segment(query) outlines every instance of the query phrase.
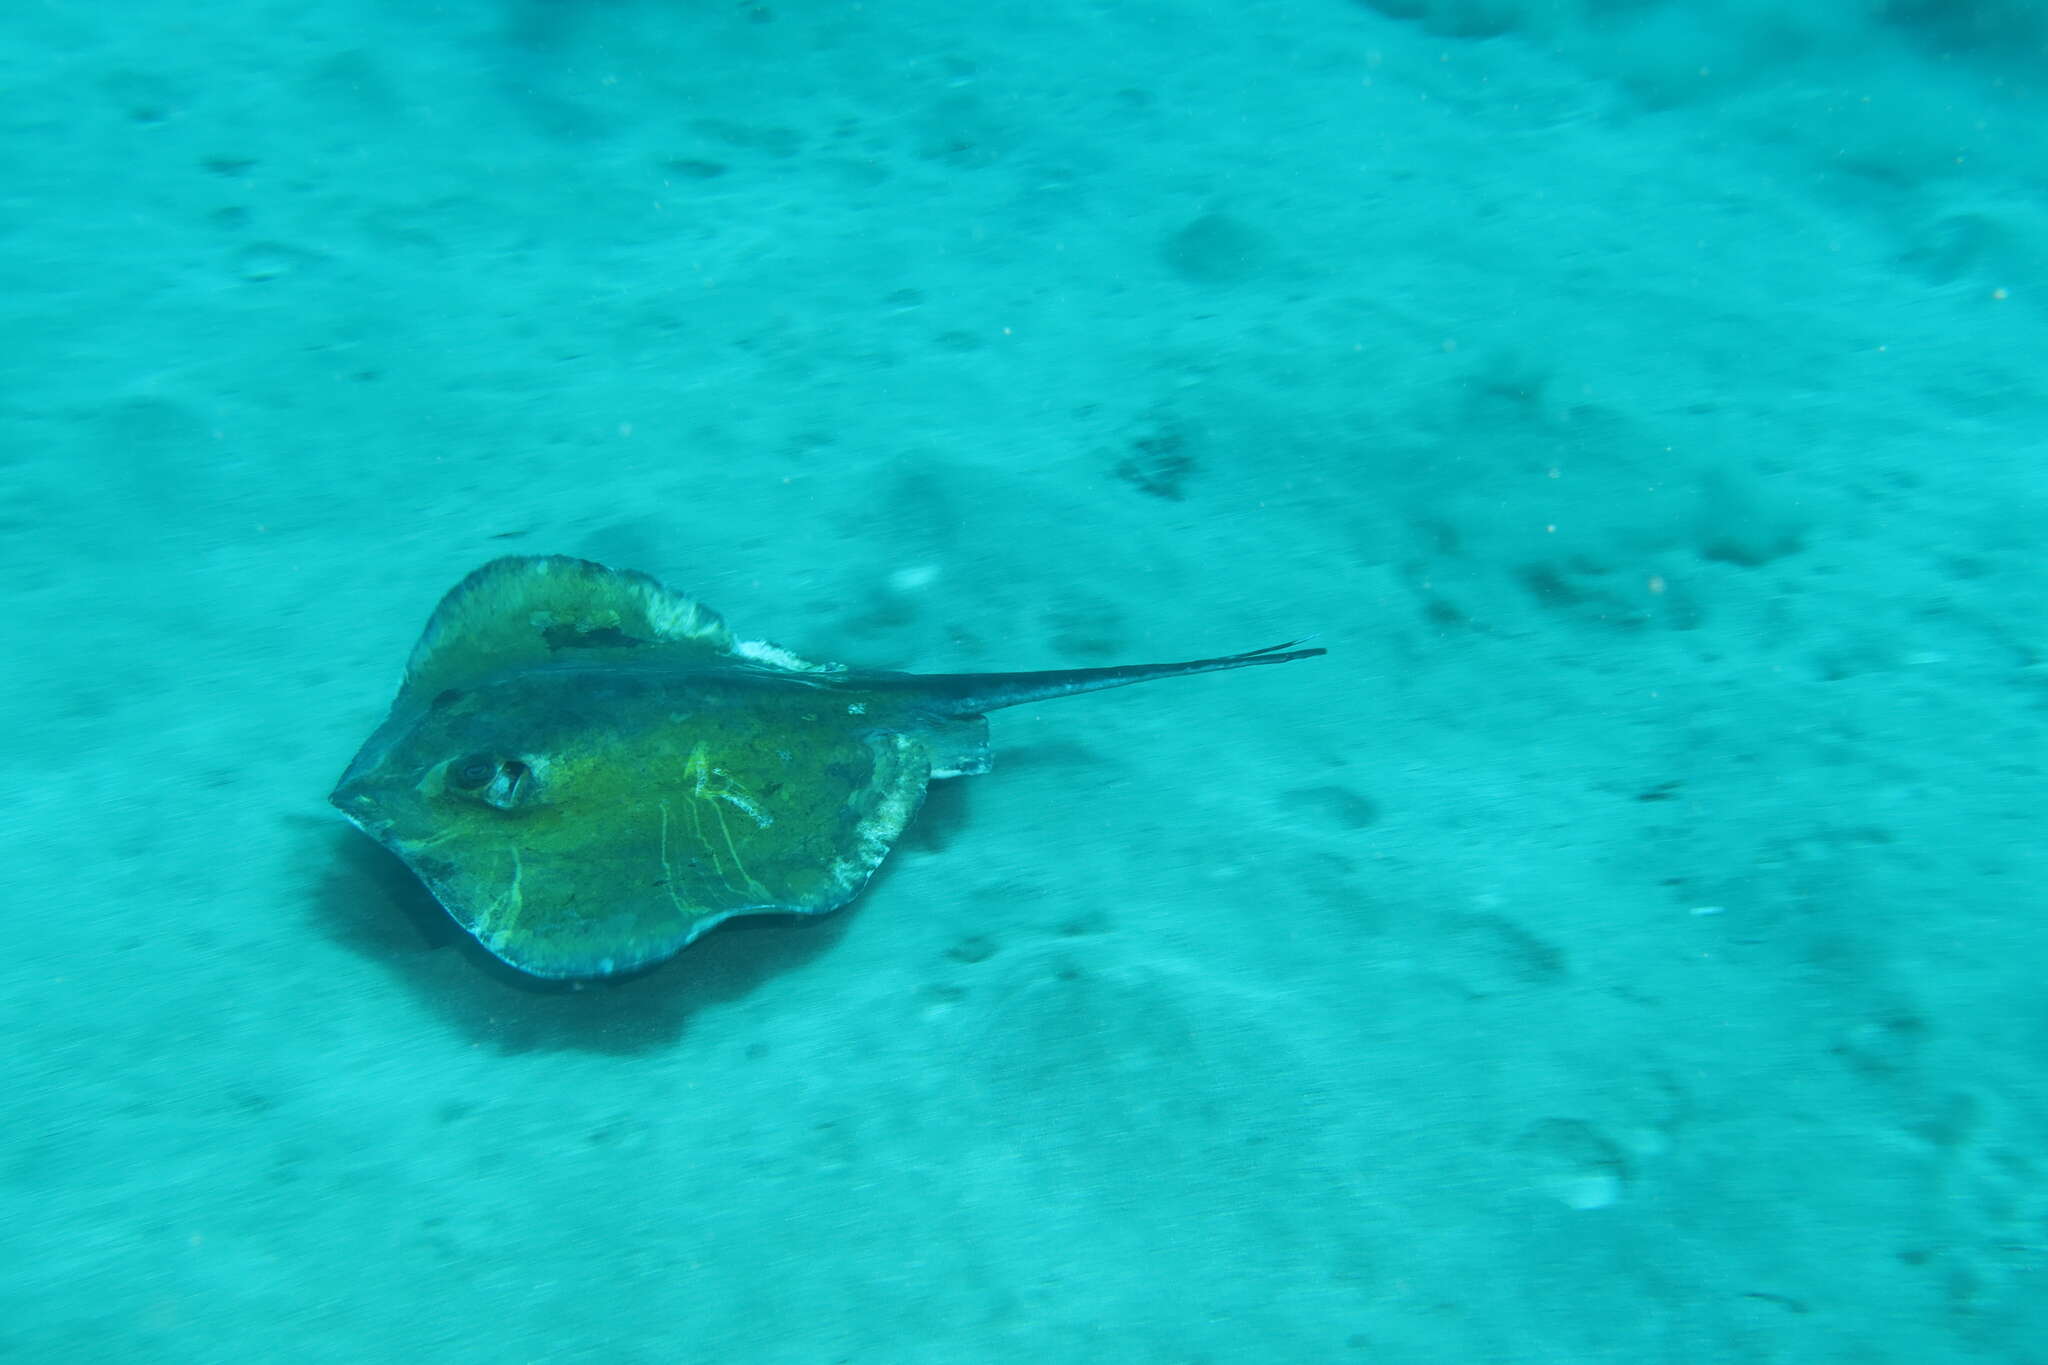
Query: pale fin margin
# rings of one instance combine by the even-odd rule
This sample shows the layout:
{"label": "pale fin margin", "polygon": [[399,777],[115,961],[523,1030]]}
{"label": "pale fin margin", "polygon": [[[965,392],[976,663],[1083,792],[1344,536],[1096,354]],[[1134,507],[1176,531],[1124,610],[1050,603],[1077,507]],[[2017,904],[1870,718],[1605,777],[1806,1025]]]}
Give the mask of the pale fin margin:
{"label": "pale fin margin", "polygon": [[582,659],[619,659],[619,650],[661,645],[699,653],[705,665],[729,661],[735,644],[731,633],[716,610],[669,590],[650,576],[565,556],[516,556],[497,559],[477,568],[447,593],[431,617],[408,662],[404,691],[429,697],[511,669]]}

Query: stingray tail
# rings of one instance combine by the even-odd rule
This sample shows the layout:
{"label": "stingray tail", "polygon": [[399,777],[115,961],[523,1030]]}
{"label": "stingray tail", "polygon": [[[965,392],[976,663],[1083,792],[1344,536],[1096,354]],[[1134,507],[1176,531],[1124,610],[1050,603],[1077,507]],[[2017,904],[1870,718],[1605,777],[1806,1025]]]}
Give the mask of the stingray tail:
{"label": "stingray tail", "polygon": [[1323,655],[1328,651],[1320,647],[1302,648],[1299,640],[1234,655],[1174,663],[1007,673],[986,673],[916,676],[918,688],[942,699],[948,714],[970,715],[1052,698],[1131,685],[1158,679],[1273,664]]}

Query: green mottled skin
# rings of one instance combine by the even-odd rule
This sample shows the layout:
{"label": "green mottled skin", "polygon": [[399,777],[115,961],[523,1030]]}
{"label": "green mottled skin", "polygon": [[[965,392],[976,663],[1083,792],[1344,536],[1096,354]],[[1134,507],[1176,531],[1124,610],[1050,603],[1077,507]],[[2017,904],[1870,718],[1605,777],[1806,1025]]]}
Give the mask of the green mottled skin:
{"label": "green mottled skin", "polygon": [[1027,701],[1181,674],[1280,662],[1323,651],[1279,649],[1179,664],[1012,674],[921,675],[824,669],[767,647],[737,644],[716,614],[644,578],[575,559],[495,560],[450,592],[422,637],[391,715],[363,746],[331,798],[340,810],[405,861],[460,924],[503,961],[534,976],[574,979],[623,975],[666,959],[726,917],[763,910],[818,914],[856,895],[918,807],[930,778],[986,770],[986,711]]}
{"label": "green mottled skin", "polygon": [[[870,718],[847,713],[860,699],[836,692],[738,687],[723,679],[645,671],[533,670],[458,692],[412,723],[385,764],[422,774],[403,800],[390,805],[387,842],[408,859],[466,930],[516,966],[548,975],[608,975],[669,955],[725,916],[753,909],[816,911],[834,907],[860,884],[834,872],[845,849],[859,846],[858,827],[893,797],[914,811],[930,767],[917,746],[897,743]],[[503,809],[448,779],[447,765],[478,755],[538,754],[529,794]]]}

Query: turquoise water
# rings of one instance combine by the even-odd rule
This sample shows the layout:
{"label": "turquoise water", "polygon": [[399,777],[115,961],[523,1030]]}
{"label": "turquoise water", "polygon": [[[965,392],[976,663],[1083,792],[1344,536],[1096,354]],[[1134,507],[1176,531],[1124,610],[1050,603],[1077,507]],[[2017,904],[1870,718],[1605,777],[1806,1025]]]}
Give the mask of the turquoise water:
{"label": "turquoise water", "polygon": [[[1041,1362],[2048,1362],[2048,939],[2042,846],[2048,303],[2048,19],[2036,4],[1423,0],[1000,6],[635,0],[105,6],[22,0],[0,17],[0,538],[8,685],[0,1356],[23,1361]],[[325,804],[443,590],[504,553],[570,554],[647,571],[805,656],[924,671],[1087,667],[1221,654],[1313,634],[1329,657],[1001,712],[992,774],[942,784],[862,900],[829,919],[745,921],[623,986],[545,993],[487,969],[419,888]]]}

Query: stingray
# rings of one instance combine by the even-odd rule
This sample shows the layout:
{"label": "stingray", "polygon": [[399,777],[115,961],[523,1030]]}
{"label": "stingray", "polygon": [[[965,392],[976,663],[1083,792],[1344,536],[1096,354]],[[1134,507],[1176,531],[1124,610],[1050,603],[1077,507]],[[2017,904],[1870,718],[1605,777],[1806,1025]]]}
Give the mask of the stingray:
{"label": "stingray", "polygon": [[576,981],[635,974],[670,958],[724,919],[765,912],[824,914],[859,893],[919,808],[930,780],[983,773],[991,766],[987,712],[1038,700],[1192,674],[1288,662],[1325,653],[1293,642],[1241,654],[1176,663],[1040,671],[925,675],[812,663],[770,643],[737,639],[718,613],[641,574],[568,557],[507,557],[479,567],[444,597],[414,648],[391,712],[358,752],[329,799],[350,821],[401,859],[461,927],[504,963],[532,977]]}

